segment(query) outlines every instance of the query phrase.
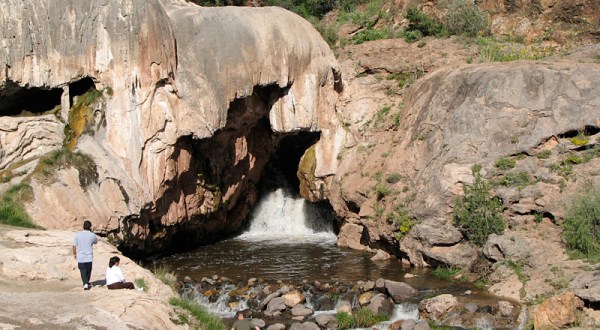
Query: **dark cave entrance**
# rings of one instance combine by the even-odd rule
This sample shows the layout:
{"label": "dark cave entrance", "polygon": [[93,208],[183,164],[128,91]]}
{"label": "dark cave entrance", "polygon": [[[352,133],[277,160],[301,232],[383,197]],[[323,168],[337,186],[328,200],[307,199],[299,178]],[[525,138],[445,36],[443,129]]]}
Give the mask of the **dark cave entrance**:
{"label": "dark cave entrance", "polygon": [[69,84],[69,104],[72,106],[74,103],[74,98],[82,95],[93,89],[96,89],[95,83],[91,77],[86,77]]}
{"label": "dark cave entrance", "polygon": [[54,109],[61,105],[61,99],[63,92],[62,88],[25,87],[20,86],[14,82],[8,81],[0,92],[0,116],[29,116],[42,114]]}

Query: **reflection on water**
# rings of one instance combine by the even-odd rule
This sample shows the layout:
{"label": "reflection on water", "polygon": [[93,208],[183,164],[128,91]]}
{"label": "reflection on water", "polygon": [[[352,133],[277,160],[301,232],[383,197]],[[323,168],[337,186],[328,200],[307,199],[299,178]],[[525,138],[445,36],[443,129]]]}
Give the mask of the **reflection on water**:
{"label": "reflection on water", "polygon": [[323,241],[309,241],[295,242],[288,240],[281,243],[275,240],[267,241],[257,241],[241,238],[236,238],[200,248],[192,252],[177,255],[161,260],[160,263],[169,265],[174,269],[177,275],[190,277],[195,280],[214,275],[224,276],[234,280],[244,281],[253,277],[269,280],[299,281],[303,280],[328,282],[335,281],[345,282],[380,278],[395,279],[401,278],[404,274],[401,263],[395,260],[390,262],[374,262],[369,259],[373,254],[353,250],[336,248],[335,239],[327,239]]}

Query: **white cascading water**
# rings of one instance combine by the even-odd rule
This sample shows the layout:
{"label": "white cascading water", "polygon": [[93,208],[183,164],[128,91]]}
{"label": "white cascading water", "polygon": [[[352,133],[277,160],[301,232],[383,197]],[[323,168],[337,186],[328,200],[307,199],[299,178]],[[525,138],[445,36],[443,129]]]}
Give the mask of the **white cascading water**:
{"label": "white cascading water", "polygon": [[306,201],[302,197],[297,197],[292,194],[285,188],[279,188],[263,195],[250,215],[250,225],[248,231],[239,236],[240,239],[259,241],[271,241],[274,243],[330,243],[336,241],[336,236],[333,231],[331,219],[327,219],[327,215],[319,209],[319,207]]}

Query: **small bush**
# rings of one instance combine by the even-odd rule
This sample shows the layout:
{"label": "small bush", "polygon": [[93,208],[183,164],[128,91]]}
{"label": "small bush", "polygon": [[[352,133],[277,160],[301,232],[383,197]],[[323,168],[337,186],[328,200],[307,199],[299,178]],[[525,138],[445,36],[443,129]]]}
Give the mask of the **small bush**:
{"label": "small bush", "polygon": [[563,160],[562,164],[564,165],[575,164],[579,164],[584,163],[584,159],[583,159],[577,155],[569,155],[568,157]]}
{"label": "small bush", "polygon": [[488,16],[486,12],[480,9],[471,0],[454,0],[447,6],[445,17],[449,33],[453,35],[462,35],[470,37],[475,37],[478,35],[485,33],[488,27]]}
{"label": "small bush", "polygon": [[431,275],[437,278],[447,280],[451,279],[460,273],[461,270],[457,268],[447,267],[438,267],[431,271]]}
{"label": "small bush", "polygon": [[408,26],[407,31],[419,31],[422,36],[442,36],[446,34],[446,30],[444,26],[440,21],[435,18],[429,16],[420,10],[415,7],[408,7],[405,18],[408,20]]}
{"label": "small bush", "polygon": [[391,173],[386,177],[386,182],[391,183],[389,184],[394,184],[400,181],[401,180],[401,176],[399,173],[395,172]]}
{"label": "small bush", "polygon": [[361,327],[365,328],[370,327],[378,323],[389,320],[389,317],[384,314],[375,314],[370,310],[366,308],[361,308],[354,314],[355,324],[356,327]]}
{"label": "small bush", "polygon": [[379,200],[388,195],[392,193],[392,190],[384,185],[382,184],[378,184],[377,186],[376,184],[375,190],[377,195],[377,199]]}
{"label": "small bush", "polygon": [[533,183],[534,183],[526,172],[521,172],[517,173],[508,173],[496,183],[504,186],[517,187],[521,189]]}
{"label": "small bush", "polygon": [[600,259],[600,188],[596,187],[592,187],[580,192],[573,200],[571,204],[566,210],[563,225],[563,235],[569,249],[580,253],[589,260],[596,261]]}
{"label": "small bush", "polygon": [[32,187],[25,183],[21,183],[11,187],[4,193],[0,199],[0,223],[15,226],[29,228],[41,228],[41,227],[33,223],[23,206],[23,203],[30,201],[33,197],[33,192]]}
{"label": "small bush", "polygon": [[370,310],[366,308],[360,308],[353,316],[345,312],[338,313],[336,317],[338,322],[338,329],[349,329],[358,327],[361,328],[367,328],[372,326],[378,323],[383,322],[389,320],[388,316],[384,314],[375,314]]}
{"label": "small bush", "polygon": [[361,44],[365,42],[370,41],[385,39],[390,39],[390,34],[386,30],[373,28],[367,28],[358,32],[352,36],[351,41],[354,44]]}
{"label": "small bush", "polygon": [[187,298],[175,298],[175,297],[168,300],[171,305],[180,307],[190,312],[194,317],[198,321],[199,329],[214,330],[225,330],[226,326],[222,322],[220,318],[212,314],[208,311],[202,306],[191,299]]}
{"label": "small bush", "polygon": [[496,167],[501,170],[506,170],[514,168],[516,166],[516,162],[515,160],[510,158],[502,157],[496,161],[495,166]]}
{"label": "small bush", "polygon": [[503,206],[499,199],[491,196],[489,184],[484,180],[480,172],[482,168],[478,165],[472,166],[472,172],[474,176],[474,181],[471,186],[463,185],[464,195],[457,198],[455,202],[454,212],[455,214],[455,222],[469,241],[477,245],[483,245],[491,233],[499,234],[503,232],[505,225],[502,216]]}
{"label": "small bush", "polygon": [[391,221],[397,226],[397,231],[395,234],[395,238],[399,241],[406,235],[415,224],[415,220],[402,205],[396,205],[393,210],[387,214],[387,219]]}

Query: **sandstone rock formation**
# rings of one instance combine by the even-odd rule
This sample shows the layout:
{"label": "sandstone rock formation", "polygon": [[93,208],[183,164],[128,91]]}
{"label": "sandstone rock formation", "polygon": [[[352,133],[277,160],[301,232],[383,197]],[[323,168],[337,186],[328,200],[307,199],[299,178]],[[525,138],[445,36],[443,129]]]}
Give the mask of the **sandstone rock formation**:
{"label": "sandstone rock formation", "polygon": [[[335,58],[327,45],[310,24],[296,15],[279,8],[203,8],[181,1],[122,1],[84,4],[76,1],[50,1],[34,9],[19,1],[0,4],[3,31],[0,95],[5,101],[0,113],[1,145],[0,171],[15,173],[34,188],[34,200],[25,207],[35,221],[49,228],[79,228],[82,218],[90,218],[105,234],[109,234],[131,252],[153,253],[170,247],[176,234],[180,245],[237,230],[256,199],[256,186],[277,142],[273,134],[305,131],[320,132],[321,138],[314,148],[319,156],[310,175],[324,179],[333,175],[337,161],[335,154],[341,130],[336,124],[334,106],[341,81]],[[82,188],[72,179],[78,172],[59,167],[55,182],[43,183],[35,166],[22,167],[64,145],[92,156],[97,172],[96,183]],[[82,115],[74,106],[86,100],[88,91],[100,91],[99,96]],[[45,92],[44,104],[29,104],[22,99]],[[28,116],[22,110],[39,113],[49,108],[58,109],[55,114]]]}

